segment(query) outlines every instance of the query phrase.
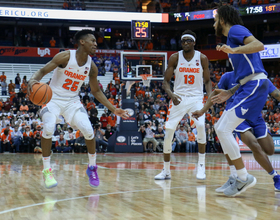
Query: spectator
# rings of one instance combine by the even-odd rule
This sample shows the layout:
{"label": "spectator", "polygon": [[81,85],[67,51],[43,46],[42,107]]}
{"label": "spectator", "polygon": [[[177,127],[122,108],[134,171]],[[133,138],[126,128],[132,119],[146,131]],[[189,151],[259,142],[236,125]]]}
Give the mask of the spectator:
{"label": "spectator", "polygon": [[2,153],[6,151],[10,151],[8,152],[12,153],[11,142],[11,133],[9,129],[10,128],[6,128],[5,130],[4,128],[4,131],[1,137],[1,139],[0,152]]}
{"label": "spectator", "polygon": [[77,138],[76,139],[74,146],[74,151],[77,152],[86,152],[87,150],[84,136],[82,132],[79,132],[79,137]]}
{"label": "spectator", "polygon": [[71,127],[70,127],[66,130],[68,131],[66,135],[64,136],[66,136],[65,139],[67,140],[70,147],[74,147],[75,141],[76,141],[75,136],[73,132],[73,128]]}
{"label": "spectator", "polygon": [[185,152],[189,152],[189,151],[188,134],[185,129],[184,125],[180,125],[180,129],[177,131],[176,132],[176,138],[178,141],[178,145],[179,145],[178,147],[182,153],[182,149],[186,148],[185,149]]}
{"label": "spectator", "polygon": [[26,97],[27,93],[27,89],[28,85],[26,80],[23,80],[22,84],[21,85],[21,92],[24,94],[21,96]]}
{"label": "spectator", "polygon": [[191,153],[195,153],[196,151],[196,143],[195,139],[196,139],[194,134],[191,130],[191,127],[188,126],[188,135],[189,151]]}
{"label": "spectator", "polygon": [[155,152],[158,145],[158,143],[154,136],[155,136],[154,132],[152,131],[151,126],[152,125],[150,121],[149,121],[145,123],[145,133],[146,133],[144,138],[143,140],[144,152],[147,152],[147,146],[148,142],[151,142],[153,144],[153,148],[152,152]]}
{"label": "spectator", "polygon": [[18,130],[19,128],[20,127],[16,126],[15,125],[14,130],[11,134],[12,145],[10,146],[14,149],[15,149],[16,154],[18,151],[19,153],[21,149],[20,148],[20,147],[22,143],[23,134]]}
{"label": "spectator", "polygon": [[25,103],[27,102],[23,102],[22,105],[21,105],[19,110],[23,112],[23,114],[26,114],[29,110],[29,108],[27,104]]}
{"label": "spectator", "polygon": [[8,90],[9,94],[12,90],[15,90],[16,86],[15,85],[12,81],[11,79],[10,82],[8,85]]}
{"label": "spectator", "polygon": [[280,120],[280,116],[279,107],[278,109],[277,107],[276,112],[274,115],[274,120],[277,124]]}
{"label": "spectator", "polygon": [[7,85],[5,77],[2,82],[1,80],[2,95],[4,95],[2,96],[7,95]]}
{"label": "spectator", "polygon": [[69,146],[68,141],[64,138],[64,134],[62,131],[59,135],[59,139],[56,141],[55,145],[57,152],[66,153],[66,152],[70,152],[72,148],[70,147]]}
{"label": "spectator", "polygon": [[[38,133],[40,137],[42,136],[42,132],[41,128],[43,128],[39,125],[36,126],[36,131],[34,131],[34,139]],[[36,123],[36,122],[35,121],[35,123]]]}
{"label": "spectator", "polygon": [[30,127],[28,124],[25,129],[25,132],[23,132],[23,151],[27,151],[28,153],[32,151],[30,150],[34,141],[33,138],[33,134],[31,130],[30,131]]}
{"label": "spectator", "polygon": [[[104,138],[105,133],[101,128],[100,122],[99,124],[95,125],[94,129],[96,144],[96,148],[98,152],[105,152],[107,151],[108,143]],[[102,145],[102,149],[100,148]]]}
{"label": "spectator", "polygon": [[64,0],[63,7],[61,8],[66,9],[68,10],[69,9],[67,0]]}
{"label": "spectator", "polygon": [[116,43],[116,49],[120,50],[121,48],[122,50],[122,46],[124,42],[122,40],[121,42],[119,38]]}
{"label": "spectator", "polygon": [[49,42],[51,47],[55,47],[56,45],[56,41],[53,36],[52,38]]}
{"label": "spectator", "polygon": [[5,72],[2,72],[2,75],[0,77],[0,82],[2,82],[7,79],[6,78]]}
{"label": "spectator", "polygon": [[112,65],[112,61],[108,58],[107,58],[104,63],[106,72],[110,72]]}
{"label": "spectator", "polygon": [[[157,149],[161,152],[163,149],[165,132],[164,132],[162,127],[160,126],[159,125],[155,133],[155,138],[159,144]],[[160,146],[161,144],[161,148]]]}
{"label": "spectator", "polygon": [[41,137],[39,132],[35,134],[34,141],[34,153],[42,153],[41,142]]}
{"label": "spectator", "polygon": [[106,129],[108,122],[108,118],[106,114],[104,112],[100,118],[101,126],[102,129]]}
{"label": "spectator", "polygon": [[15,83],[16,89],[19,89],[20,87],[21,79],[19,73],[17,73],[17,76],[15,78]]}
{"label": "spectator", "polygon": [[76,10],[82,10],[81,4],[79,0],[77,0],[75,7]]}
{"label": "spectator", "polygon": [[108,130],[108,125],[110,125],[110,129],[111,127],[114,131],[116,128],[117,123],[117,119],[116,114],[115,116],[113,112],[111,112],[111,113],[108,117],[108,121],[107,128]]}

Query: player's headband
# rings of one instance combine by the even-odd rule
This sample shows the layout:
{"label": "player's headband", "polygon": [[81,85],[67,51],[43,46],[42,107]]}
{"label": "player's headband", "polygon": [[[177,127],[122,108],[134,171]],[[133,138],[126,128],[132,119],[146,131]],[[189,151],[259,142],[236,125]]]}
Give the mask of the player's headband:
{"label": "player's headband", "polygon": [[195,43],[196,40],[194,36],[189,34],[185,34],[181,36],[181,40],[185,37],[189,37],[193,39]]}

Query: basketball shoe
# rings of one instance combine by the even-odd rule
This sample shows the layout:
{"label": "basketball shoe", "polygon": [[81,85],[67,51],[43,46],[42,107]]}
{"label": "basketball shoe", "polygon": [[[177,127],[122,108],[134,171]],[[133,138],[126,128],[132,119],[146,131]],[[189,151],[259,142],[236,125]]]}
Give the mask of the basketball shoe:
{"label": "basketball shoe", "polygon": [[247,179],[246,181],[242,181],[239,177],[236,178],[233,184],[231,184],[228,188],[224,190],[224,194],[227,196],[231,197],[235,197],[237,195],[241,194],[241,193],[246,191],[249,188],[253,187],[255,185],[257,181],[255,177],[249,174],[248,173]]}
{"label": "basketball shoe", "polygon": [[196,178],[199,180],[205,180],[206,179],[205,168],[205,164],[198,164],[197,169],[197,173]]}
{"label": "basketball shoe", "polygon": [[280,192],[280,175],[277,175],[273,177],[275,190],[276,191]]}
{"label": "basketball shoe", "polygon": [[230,185],[234,183],[235,179],[233,176],[229,176],[229,178],[225,184],[224,184],[220,187],[215,190],[217,193],[221,193],[225,191]]}
{"label": "basketball shoe", "polygon": [[168,173],[163,169],[160,174],[156,175],[154,179],[157,180],[162,180],[171,179],[171,173],[170,172]]}
{"label": "basketball shoe", "polygon": [[86,171],[87,174],[89,178],[89,185],[92,187],[98,187],[99,185],[99,178],[97,172],[97,168],[99,167],[95,166],[88,166],[87,170]]}
{"label": "basketball shoe", "polygon": [[55,180],[53,176],[53,172],[51,168],[46,168],[48,169],[45,169],[42,171],[45,185],[46,188],[49,189],[54,187],[57,186],[57,181]]}

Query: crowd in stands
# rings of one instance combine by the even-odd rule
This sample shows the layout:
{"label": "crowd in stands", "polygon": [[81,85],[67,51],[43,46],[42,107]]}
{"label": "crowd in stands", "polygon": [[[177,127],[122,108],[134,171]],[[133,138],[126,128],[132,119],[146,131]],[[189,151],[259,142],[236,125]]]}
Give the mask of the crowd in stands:
{"label": "crowd in stands", "polygon": [[[147,12],[154,12],[158,13],[167,12],[187,12],[192,11],[209,10],[214,8],[221,4],[229,4],[234,6],[235,7],[243,7],[247,6],[264,4],[275,3],[278,1],[276,0],[213,0],[159,0],[152,0],[147,6],[147,10],[144,11]],[[143,6],[144,1],[142,0],[136,0],[136,5],[137,3],[136,10],[138,12],[142,12],[143,10],[142,6]]]}
{"label": "crowd in stands", "polygon": [[73,0],[72,1],[70,0],[65,0],[63,4],[62,8],[66,10],[86,10],[86,6],[84,0],[75,0],[77,1]]}
{"label": "crowd in stands", "polygon": [[[1,139],[0,152],[41,152],[42,123],[40,119],[39,111],[39,107],[32,104],[29,100],[27,94],[27,80],[25,75],[22,79],[19,72],[14,79],[7,85],[5,71],[0,77],[2,92],[2,97],[5,97],[5,85],[8,97],[0,99],[0,119]],[[170,99],[162,88],[162,81],[151,81],[149,88],[144,86],[138,82],[131,88],[135,90],[135,105],[139,130],[142,136],[143,140],[144,151],[161,152],[163,148],[163,144],[165,129],[165,123],[168,112],[168,104]],[[99,152],[106,152],[108,145],[108,140],[118,128],[117,123],[117,117],[111,112],[106,109],[90,92],[90,88],[88,84],[84,84],[81,88],[80,94],[81,100],[87,112],[95,133],[97,150]],[[86,152],[85,140],[82,133],[71,128],[61,116],[62,122],[56,126],[53,138],[53,145],[52,150],[55,152]],[[189,115],[185,115],[179,123],[173,138],[172,147],[173,152],[197,152],[198,148],[196,140],[197,131],[193,126]],[[225,108],[225,104],[214,105],[214,113],[209,110],[206,114],[206,118],[207,152],[222,152],[218,139],[213,127],[217,122],[221,116]],[[263,110],[263,116],[267,124],[268,128],[272,134],[280,134],[280,103],[275,99],[268,97],[266,104]],[[119,72],[116,71],[112,80],[105,88],[99,83],[100,88],[111,103],[117,107],[121,107],[121,91],[124,85],[119,78]],[[217,84],[221,77],[228,69],[217,62],[210,62],[210,73],[213,89]],[[105,71],[114,71],[115,66],[119,63],[112,64],[120,59],[112,56],[103,55],[98,58],[94,55],[93,60],[103,60],[105,66],[105,61],[110,61],[111,66],[107,66]],[[269,78],[278,89],[280,89],[280,71],[278,74],[273,71],[269,73]],[[97,108],[103,108],[104,112],[99,119],[98,112]],[[174,78],[171,82],[171,87],[173,86]],[[207,96],[205,95],[204,102],[206,102]]]}

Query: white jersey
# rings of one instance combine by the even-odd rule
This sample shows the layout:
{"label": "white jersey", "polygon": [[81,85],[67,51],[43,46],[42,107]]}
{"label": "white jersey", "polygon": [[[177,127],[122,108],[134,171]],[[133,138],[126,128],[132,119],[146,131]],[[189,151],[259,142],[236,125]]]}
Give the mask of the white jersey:
{"label": "white jersey", "polygon": [[70,58],[66,67],[64,68],[57,67],[54,71],[52,79],[50,83],[50,86],[54,94],[59,96],[66,97],[73,97],[78,96],[81,87],[84,81],[89,74],[91,66],[91,62],[92,62],[91,58],[89,55],[85,65],[80,67],[77,62],[76,57],[76,50],[69,50],[70,52]]}
{"label": "white jersey", "polygon": [[178,52],[178,63],[176,68],[174,72],[175,74],[174,93],[179,95],[192,96],[199,96],[203,97],[203,70],[200,57],[201,53],[200,52],[195,50],[194,56],[193,57],[189,62],[184,58],[183,54],[183,50],[182,50]]}

